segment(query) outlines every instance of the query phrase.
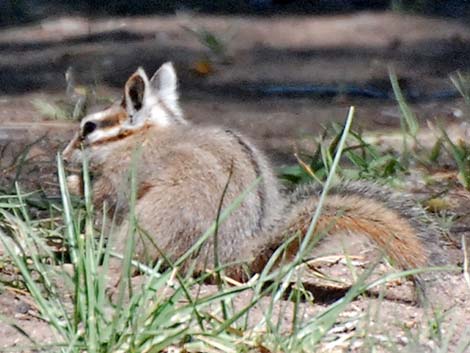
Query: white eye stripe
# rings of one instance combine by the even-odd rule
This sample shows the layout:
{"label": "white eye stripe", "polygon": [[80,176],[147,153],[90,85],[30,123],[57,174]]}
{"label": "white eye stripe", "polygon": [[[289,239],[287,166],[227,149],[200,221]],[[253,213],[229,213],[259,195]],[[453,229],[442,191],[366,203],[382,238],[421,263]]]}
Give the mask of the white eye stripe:
{"label": "white eye stripe", "polygon": [[82,129],[84,125],[86,124],[84,123],[91,121],[91,122],[100,121],[104,120],[109,119],[111,113],[111,109],[106,109],[106,110],[98,112],[91,114],[83,119],[82,120],[80,125]]}

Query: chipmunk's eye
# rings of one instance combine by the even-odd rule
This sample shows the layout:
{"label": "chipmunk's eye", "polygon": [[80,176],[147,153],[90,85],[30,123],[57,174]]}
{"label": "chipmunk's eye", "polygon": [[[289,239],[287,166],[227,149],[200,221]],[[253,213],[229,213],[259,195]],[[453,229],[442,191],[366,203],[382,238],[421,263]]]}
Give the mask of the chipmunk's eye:
{"label": "chipmunk's eye", "polygon": [[89,121],[85,123],[82,130],[82,137],[85,137],[91,133],[96,130],[97,126],[96,123],[92,122],[93,121]]}

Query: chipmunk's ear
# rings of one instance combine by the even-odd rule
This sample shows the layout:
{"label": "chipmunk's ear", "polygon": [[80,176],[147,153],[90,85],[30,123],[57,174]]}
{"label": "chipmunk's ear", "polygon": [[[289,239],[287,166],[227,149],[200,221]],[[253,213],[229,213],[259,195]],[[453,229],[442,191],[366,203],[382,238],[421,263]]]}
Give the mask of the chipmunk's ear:
{"label": "chipmunk's ear", "polygon": [[150,80],[151,88],[160,94],[177,95],[177,78],[175,70],[173,64],[170,62],[166,62],[158,69]]}
{"label": "chipmunk's ear", "polygon": [[171,125],[175,123],[185,124],[187,123],[183,116],[180,108],[178,104],[177,81],[175,70],[171,63],[164,63],[149,81],[149,79],[141,67],[130,77],[125,86],[125,93],[122,105],[126,110],[128,115],[128,120],[124,123],[128,127],[136,127],[146,123],[152,123],[163,127]]}
{"label": "chipmunk's ear", "polygon": [[124,89],[124,94],[123,105],[127,111],[131,120],[134,115],[141,110],[144,104],[144,97],[146,93],[149,89],[149,81],[145,72],[142,68],[140,68],[133,74],[132,74],[126,83]]}
{"label": "chipmunk's ear", "polygon": [[179,114],[180,110],[178,104],[177,79],[176,73],[173,65],[170,61],[162,65],[156,72],[150,80],[150,85],[152,89],[153,94],[157,95],[160,100],[164,104],[174,112]]}

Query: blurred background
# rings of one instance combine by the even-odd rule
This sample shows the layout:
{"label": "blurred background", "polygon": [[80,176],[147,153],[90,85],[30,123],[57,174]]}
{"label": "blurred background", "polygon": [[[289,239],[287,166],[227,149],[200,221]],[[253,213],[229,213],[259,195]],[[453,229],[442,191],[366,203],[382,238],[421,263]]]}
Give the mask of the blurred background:
{"label": "blurred background", "polygon": [[163,0],[165,1],[145,0],[134,2],[123,0],[113,0],[102,2],[87,0],[67,1],[51,0],[47,1],[33,0],[4,0],[0,6],[1,11],[0,18],[2,25],[8,25],[33,21],[51,16],[76,14],[89,15],[116,15],[120,16],[137,15],[148,15],[152,13],[167,14],[172,14],[176,11],[187,10],[193,10],[201,13],[226,14],[232,14],[236,13],[243,14],[266,15],[291,13],[304,14],[320,14],[366,10],[393,10],[414,12],[422,14],[462,18],[468,17],[470,5],[467,0],[451,0],[443,1],[421,0],[315,0],[223,0],[216,1],[204,0],[182,1]]}
{"label": "blurred background", "polygon": [[39,139],[32,149],[36,156],[47,155],[53,158],[69,137],[77,121],[88,111],[102,106],[119,97],[125,80],[141,65],[150,75],[165,61],[174,61],[180,81],[181,100],[188,119],[202,124],[221,124],[246,132],[280,164],[293,161],[293,152],[298,148],[308,148],[313,136],[321,134],[322,128],[332,121],[343,122],[350,104],[357,106],[356,129],[387,131],[400,127],[400,116],[390,83],[389,74],[395,72],[404,95],[422,124],[439,117],[448,124],[459,124],[466,115],[466,104],[450,78],[460,77],[463,91],[470,64],[470,1],[390,0],[386,1],[330,0],[304,1],[285,0],[179,1],[135,1],[113,0],[102,2],[83,0],[67,1],[1,0],[0,8],[0,143],[3,147],[3,170],[14,161],[15,152],[7,153],[5,146],[27,146]]}

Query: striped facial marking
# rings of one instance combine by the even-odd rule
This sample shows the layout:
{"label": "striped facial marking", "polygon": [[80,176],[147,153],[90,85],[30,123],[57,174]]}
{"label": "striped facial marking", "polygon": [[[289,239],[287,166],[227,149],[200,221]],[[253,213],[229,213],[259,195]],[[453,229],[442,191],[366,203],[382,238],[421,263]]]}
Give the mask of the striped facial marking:
{"label": "striped facial marking", "polygon": [[113,130],[113,134],[104,135],[103,134],[99,140],[95,140],[87,144],[92,147],[111,143],[120,141],[134,135],[142,133],[147,130],[153,125],[149,124],[145,124],[136,128],[128,129],[124,128],[117,130]]}
{"label": "striped facial marking", "polygon": [[121,107],[117,105],[114,105],[103,111],[92,114],[86,117],[81,121],[80,128],[80,142],[90,145],[102,140],[106,140],[111,137],[118,135],[124,122],[129,118],[125,110]]}

